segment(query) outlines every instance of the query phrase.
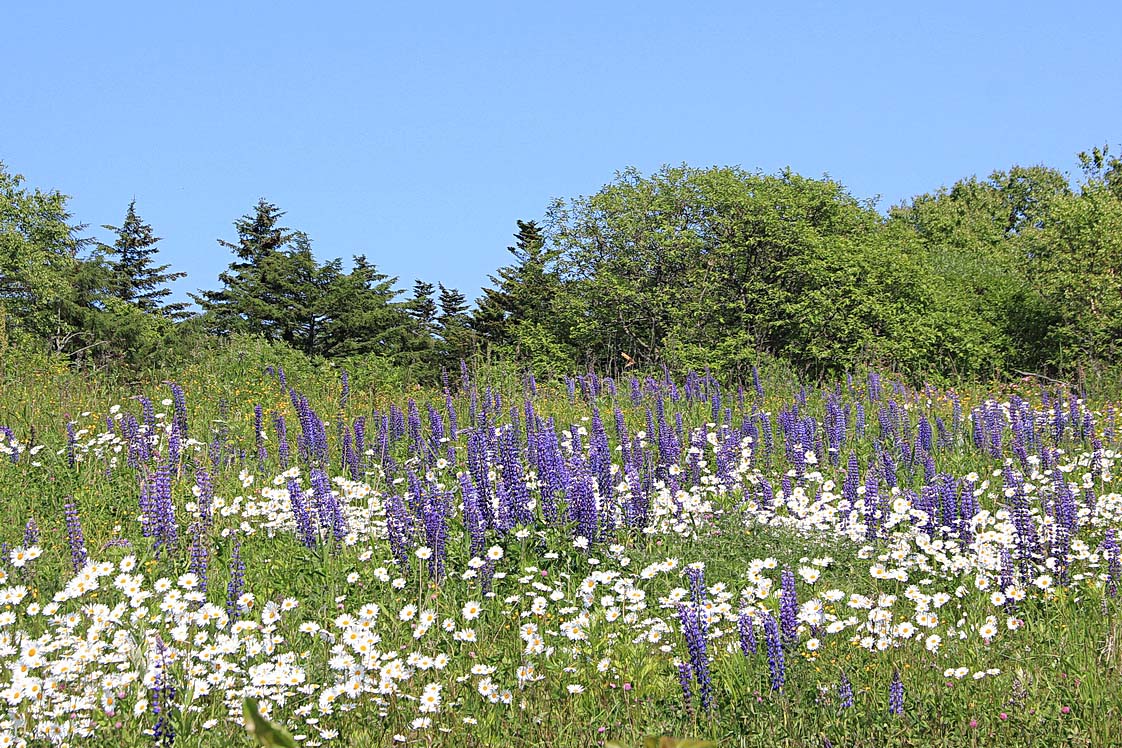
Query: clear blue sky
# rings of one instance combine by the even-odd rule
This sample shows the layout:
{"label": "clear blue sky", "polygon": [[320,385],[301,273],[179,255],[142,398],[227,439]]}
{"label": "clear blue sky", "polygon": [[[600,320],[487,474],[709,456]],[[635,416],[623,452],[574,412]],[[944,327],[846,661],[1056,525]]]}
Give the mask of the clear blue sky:
{"label": "clear blue sky", "polygon": [[628,165],[649,172],[664,164],[727,165],[835,176],[859,197],[882,196],[881,208],[973,173],[981,176],[1016,163],[1044,163],[1075,172],[1075,153],[1097,144],[1122,142],[1122,54],[1117,43],[1118,5],[1105,2],[576,2],[337,3],[329,2],[44,2],[6,2],[0,23],[0,160],[34,185],[70,194],[76,219],[94,226],[119,223],[131,198],[162,238],[163,259],[190,274],[176,292],[211,286],[230,259],[214,240],[233,237],[232,223],[263,195],[287,212],[286,225],[307,231],[320,258],[363,253],[406,288],[416,276],[459,287],[474,299],[489,272],[505,262],[516,219],[540,218],[551,198],[592,193]]}

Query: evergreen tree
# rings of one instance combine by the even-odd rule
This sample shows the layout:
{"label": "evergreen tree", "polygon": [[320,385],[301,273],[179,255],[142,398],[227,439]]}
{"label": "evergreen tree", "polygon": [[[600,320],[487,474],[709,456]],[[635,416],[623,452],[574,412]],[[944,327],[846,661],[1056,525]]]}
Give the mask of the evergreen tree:
{"label": "evergreen tree", "polygon": [[468,307],[465,295],[456,288],[448,288],[439,283],[439,305],[440,311],[439,320],[442,325],[446,325],[449,320],[458,320],[463,317]]}
{"label": "evergreen tree", "polygon": [[441,341],[439,358],[441,366],[446,369],[455,368],[460,360],[469,357],[475,346],[475,338],[469,326],[469,318],[467,314],[468,305],[464,294],[458,290],[438,284],[439,290],[439,334]]}
{"label": "evergreen tree", "polygon": [[432,284],[419,280],[415,280],[413,288],[413,295],[406,304],[408,312],[419,324],[422,331],[427,334],[431,334],[435,331],[438,313],[438,307],[434,298],[435,288]]}
{"label": "evergreen tree", "polygon": [[136,211],[136,199],[130,201],[124,222],[120,227],[105,225],[106,229],[116,233],[117,237],[113,245],[99,245],[108,256],[115,258],[109,265],[108,293],[114,297],[132,305],[147,313],[160,313],[176,320],[189,316],[184,302],[167,303],[163,300],[172,292],[165,284],[186,276],[184,272],[167,272],[170,264],[155,266],[152,261],[158,250],[159,238],[155,236],[150,225],[142,221]]}
{"label": "evergreen tree", "polygon": [[379,272],[362,254],[353,258],[354,266],[350,273],[339,275],[332,284],[324,299],[324,306],[331,310],[331,316],[324,328],[322,353],[329,356],[357,355],[378,353],[395,362],[408,362],[411,352],[417,345],[414,322],[406,312],[405,305],[394,300],[398,293],[393,287],[397,280]]}
{"label": "evergreen tree", "polygon": [[517,342],[516,328],[525,323],[530,326],[539,325],[546,321],[557,285],[551,266],[558,253],[546,248],[544,235],[535,221],[517,220],[516,245],[506,248],[516,259],[516,264],[500,268],[495,275],[489,276],[493,287],[485,288],[470,321],[471,326],[490,346],[504,346]]}
{"label": "evergreen tree", "polygon": [[253,211],[234,222],[238,237],[235,243],[219,239],[217,243],[233,252],[236,258],[218,278],[224,286],[218,290],[207,290],[191,296],[205,312],[205,325],[212,333],[225,334],[236,331],[260,334],[270,341],[292,336],[285,277],[293,270],[285,252],[295,237],[295,233],[279,224],[284,213],[262,197]]}

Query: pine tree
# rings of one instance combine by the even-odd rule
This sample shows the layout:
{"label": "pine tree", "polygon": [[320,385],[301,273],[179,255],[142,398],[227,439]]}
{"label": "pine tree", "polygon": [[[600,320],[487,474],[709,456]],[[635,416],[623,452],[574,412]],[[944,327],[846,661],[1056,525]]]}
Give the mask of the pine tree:
{"label": "pine tree", "polygon": [[159,251],[157,245],[160,239],[155,236],[150,225],[142,221],[136,211],[136,199],[130,202],[123,224],[119,227],[104,225],[105,229],[112,231],[118,236],[113,245],[101,245],[102,252],[114,259],[109,263],[108,293],[114,297],[137,307],[145,313],[162,314],[177,320],[190,316],[185,302],[167,303],[163,300],[172,293],[165,284],[186,276],[184,272],[167,272],[170,265],[153,266],[154,257]]}

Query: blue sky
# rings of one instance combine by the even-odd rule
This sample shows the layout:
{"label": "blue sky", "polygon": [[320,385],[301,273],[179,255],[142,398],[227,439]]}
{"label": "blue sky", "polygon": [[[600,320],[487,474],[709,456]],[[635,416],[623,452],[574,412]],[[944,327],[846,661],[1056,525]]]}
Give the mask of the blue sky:
{"label": "blue sky", "polygon": [[1122,113],[1116,6],[1103,2],[711,2],[490,3],[230,2],[161,3],[15,2],[6,4],[0,29],[5,67],[0,82],[0,160],[35,186],[71,194],[75,219],[91,225],[119,224],[130,198],[163,239],[163,259],[190,274],[176,292],[212,286],[230,258],[215,240],[233,237],[232,223],[263,195],[287,212],[286,225],[308,232],[321,258],[362,253],[406,288],[416,276],[459,287],[473,299],[494,268],[505,263],[516,219],[540,218],[551,199],[593,193],[627,165],[649,173],[663,164],[726,165],[834,176],[859,197],[881,196],[882,208],[973,173],[982,176],[1010,165],[1044,163],[1075,172],[1075,152],[1108,142],[1118,151]]}

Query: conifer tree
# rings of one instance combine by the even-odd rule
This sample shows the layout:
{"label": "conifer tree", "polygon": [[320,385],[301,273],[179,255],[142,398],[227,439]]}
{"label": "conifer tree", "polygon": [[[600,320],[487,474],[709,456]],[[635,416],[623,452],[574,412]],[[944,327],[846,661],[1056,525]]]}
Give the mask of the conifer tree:
{"label": "conifer tree", "polygon": [[284,213],[262,197],[252,212],[234,222],[238,237],[234,242],[218,239],[219,245],[231,250],[236,258],[219,277],[223,287],[217,290],[208,290],[192,296],[204,311],[206,327],[212,332],[222,334],[238,331],[260,334],[270,340],[281,339],[287,334],[285,325],[289,316],[285,285],[286,276],[293,269],[284,252],[295,238],[295,233],[279,224]]}
{"label": "conifer tree", "polygon": [[470,320],[471,325],[492,347],[516,343],[516,328],[522,323],[541,324],[546,321],[557,284],[551,266],[557,255],[555,251],[546,248],[544,235],[535,221],[517,220],[516,245],[506,248],[516,259],[515,264],[500,268],[495,275],[489,276],[492,286],[484,289]]}
{"label": "conifer tree", "polygon": [[135,306],[145,313],[165,315],[174,319],[180,319],[189,316],[184,302],[167,303],[163,300],[172,293],[165,284],[186,276],[184,272],[168,272],[169,264],[155,266],[153,260],[159,250],[157,245],[160,239],[154,235],[152,227],[143,221],[137,213],[135,199],[130,202],[124,221],[120,227],[105,225],[106,229],[118,235],[113,245],[100,245],[101,250],[112,259],[108,266],[109,276],[107,289],[110,295]]}

